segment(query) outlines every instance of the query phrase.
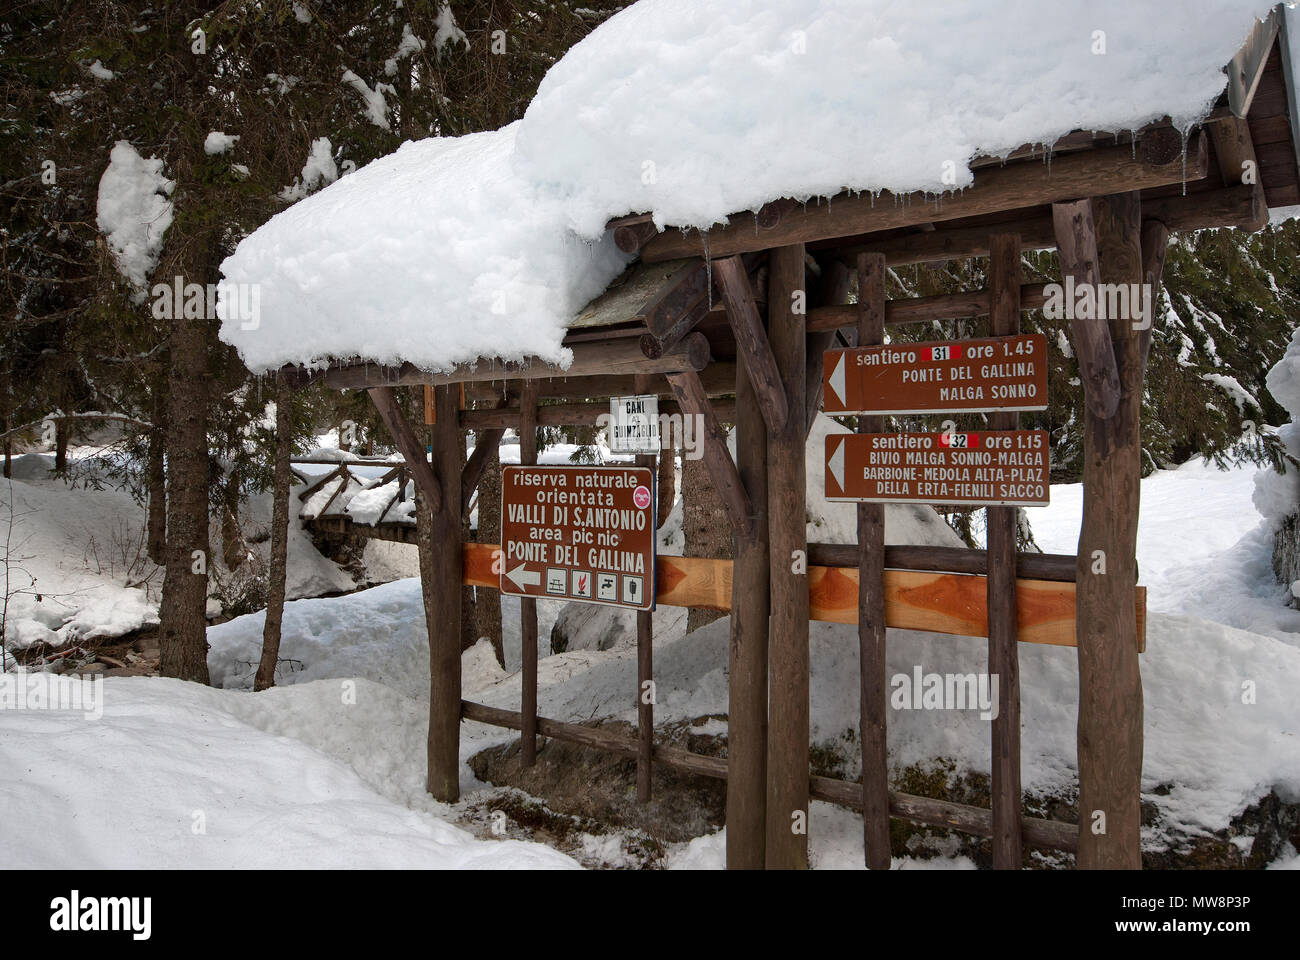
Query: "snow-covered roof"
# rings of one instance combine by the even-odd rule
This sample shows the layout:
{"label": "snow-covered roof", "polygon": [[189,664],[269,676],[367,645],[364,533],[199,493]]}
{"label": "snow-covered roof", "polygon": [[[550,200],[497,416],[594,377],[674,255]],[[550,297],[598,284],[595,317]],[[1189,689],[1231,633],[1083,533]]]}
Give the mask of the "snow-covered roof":
{"label": "snow-covered roof", "polygon": [[628,264],[604,228],[610,218],[652,212],[657,226],[705,227],[776,198],[830,196],[848,190],[901,193],[960,189],[972,183],[971,159],[1004,154],[1028,143],[1051,143],[1073,130],[1129,131],[1166,116],[1183,129],[1205,117],[1226,86],[1224,68],[1270,5],[1262,0],[1199,0],[1193,8],[1157,0],[997,0],[900,3],[883,0],[641,0],[595,30],[549,70],[523,119],[498,131],[409,143],[282,212],[243,241],[221,267],[228,282],[259,285],[260,318],[225,321],[221,334],[254,370],[356,357],[438,370],[481,357],[566,363],[563,335],[572,318]]}

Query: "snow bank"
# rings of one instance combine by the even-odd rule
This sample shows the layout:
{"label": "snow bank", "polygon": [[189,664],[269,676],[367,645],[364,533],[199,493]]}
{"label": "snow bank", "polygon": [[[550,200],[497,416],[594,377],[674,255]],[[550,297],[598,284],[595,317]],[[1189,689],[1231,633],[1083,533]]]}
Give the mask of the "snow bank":
{"label": "snow bank", "polygon": [[338,683],[277,690],[255,696],[218,691],[174,680],[114,677],[103,684],[104,716],[90,721],[77,712],[0,710],[0,764],[8,773],[0,787],[0,849],[3,868],[439,868],[443,869],[572,868],[574,861],[539,844],[481,840],[427,812],[418,812],[375,791],[348,764],[290,737],[292,731],[346,729],[354,747],[378,752],[393,739],[386,691],[360,682],[350,703]]}
{"label": "snow bank", "polygon": [[[1268,371],[1265,383],[1270,393],[1289,413],[1292,421],[1278,428],[1278,436],[1290,456],[1300,460],[1300,328],[1296,328],[1283,358]],[[1256,475],[1254,501],[1255,506],[1275,531],[1286,517],[1300,510],[1300,469],[1288,464],[1287,472],[1283,475],[1271,469],[1262,470]]]}
{"label": "snow bank", "polygon": [[1022,0],[905,4],[873,0],[642,0],[608,19],[550,69],[522,120],[498,131],[409,143],[275,217],[243,242],[222,267],[227,280],[262,285],[263,325],[252,332],[228,322],[221,331],[252,369],[354,356],[440,369],[481,356],[566,362],[560,343],[564,324],[619,273],[625,261],[603,232],[610,216],[651,211],[658,224],[705,227],[776,198],[827,196],[842,191],[944,191],[970,185],[970,159],[1054,139],[1076,128],[1125,131],[1168,114],[1180,125],[1200,119],[1226,85],[1222,69],[1269,6],[1264,0],[1206,0],[1174,30],[1151,29],[1169,18],[1168,6],[1155,0],[1107,0],[1067,6]]}

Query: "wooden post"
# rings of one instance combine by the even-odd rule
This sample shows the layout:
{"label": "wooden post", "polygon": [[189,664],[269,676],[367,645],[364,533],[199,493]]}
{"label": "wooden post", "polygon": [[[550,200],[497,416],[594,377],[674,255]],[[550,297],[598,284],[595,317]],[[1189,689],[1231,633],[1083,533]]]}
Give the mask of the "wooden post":
{"label": "wooden post", "polygon": [[742,359],[736,365],[736,466],[753,511],[750,535],[734,532],[729,659],[729,693],[727,767],[726,860],[728,869],[762,869],[765,864],[766,836],[766,787],[768,720],[769,556],[767,513],[767,434],[752,382]]}
{"label": "wooden post", "polygon": [[[1141,334],[1133,326],[1138,317],[1109,318],[1120,383],[1120,400],[1113,416],[1104,420],[1085,407],[1082,523],[1078,549],[1076,626],[1079,672],[1078,760],[1080,777],[1078,867],[1086,869],[1141,868],[1140,821],[1143,704],[1135,613],[1137,524],[1140,489]],[[1140,202],[1137,192],[1098,197],[1094,205],[1101,278],[1104,283],[1139,284],[1144,280],[1140,235]]]}
{"label": "wooden post", "polygon": [[[520,599],[521,633],[521,712],[523,717],[521,735],[521,765],[526,768],[535,764],[537,745],[537,681],[538,659],[537,604],[534,598],[524,597]],[[536,425],[537,409],[537,385],[535,380],[525,380],[522,385],[519,432],[521,465],[534,465],[537,460]]]}
{"label": "wooden post", "polygon": [[[430,511],[430,574],[428,582],[432,595],[424,598],[430,650],[430,715],[428,745],[428,790],[437,800],[454,803],[459,797],[459,728],[461,696],[461,625],[462,561],[460,435],[457,426],[458,391],[444,386],[435,389],[436,424],[432,428],[433,442],[432,471],[442,495],[439,509]],[[418,452],[419,464],[425,463],[422,451]]]}
{"label": "wooden post", "polygon": [[[637,611],[636,617],[637,633],[637,719],[638,741],[637,766],[637,785],[638,803],[648,803],[652,797],[652,785],[654,738],[653,626],[653,611]],[[657,472],[657,457],[653,454],[636,456],[636,464]]]}
{"label": "wooden post", "polygon": [[[892,861],[890,849],[887,744],[887,679],[884,568],[884,504],[857,504],[858,567],[859,571],[858,626],[860,664],[860,735],[861,739],[864,851],[867,868],[888,870]],[[858,344],[863,347],[884,343],[886,261],[882,254],[864,253],[858,256]],[[885,427],[883,416],[860,416],[858,430],[863,433],[881,432]]]}
{"label": "wooden post", "polygon": [[778,869],[807,869],[808,861],[809,767],[809,600],[806,550],[805,401],[806,313],[798,307],[805,289],[804,246],[800,243],[772,250],[769,263],[769,338],[787,396],[788,418],[780,431],[770,431],[767,458],[770,559],[769,717],[766,866]]}
{"label": "wooden post", "polygon": [[[1017,535],[1017,507],[1005,506],[987,508],[987,546],[988,674],[998,678],[998,712],[992,723],[992,781],[993,861],[995,869],[1019,869],[1022,864],[1021,820],[1020,704],[1017,638],[1016,569]],[[996,234],[990,237],[990,325],[993,336],[1009,336],[1020,332],[1020,237],[1015,234]],[[989,429],[1008,430],[1019,428],[1019,415],[1013,412],[989,413]]]}

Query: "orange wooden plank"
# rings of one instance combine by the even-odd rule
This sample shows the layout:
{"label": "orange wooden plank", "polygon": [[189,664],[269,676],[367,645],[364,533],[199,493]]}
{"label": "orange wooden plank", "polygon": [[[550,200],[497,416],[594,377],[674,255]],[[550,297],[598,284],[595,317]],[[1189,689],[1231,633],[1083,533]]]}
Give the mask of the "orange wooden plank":
{"label": "orange wooden plank", "polygon": [[[986,583],[984,576],[891,570],[885,572],[887,626],[961,636],[987,636]],[[731,607],[732,561],[724,559],[661,556],[657,558],[657,603],[674,606],[693,606],[726,611]],[[1018,636],[1021,641],[1075,647],[1075,584],[1018,578],[1017,583]],[[814,566],[808,570],[812,619],[847,624],[857,623],[858,569]],[[492,570],[496,544],[464,544],[464,581],[467,585],[497,587],[498,575]],[[1138,586],[1136,602],[1140,650],[1145,652],[1146,588]]]}

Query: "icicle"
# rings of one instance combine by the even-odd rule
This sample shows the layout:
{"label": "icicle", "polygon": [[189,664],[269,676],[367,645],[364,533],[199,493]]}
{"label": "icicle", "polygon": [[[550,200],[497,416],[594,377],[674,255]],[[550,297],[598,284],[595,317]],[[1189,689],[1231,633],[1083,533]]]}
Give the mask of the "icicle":
{"label": "icicle", "polygon": [[713,285],[712,272],[712,265],[709,250],[708,232],[706,230],[702,235],[702,240],[703,250],[706,267],[706,287],[708,307],[710,311],[713,307],[712,296]]}
{"label": "icicle", "polygon": [[1187,166],[1188,142],[1187,131],[1183,129],[1182,134],[1181,162],[1182,196],[1187,197]]}

